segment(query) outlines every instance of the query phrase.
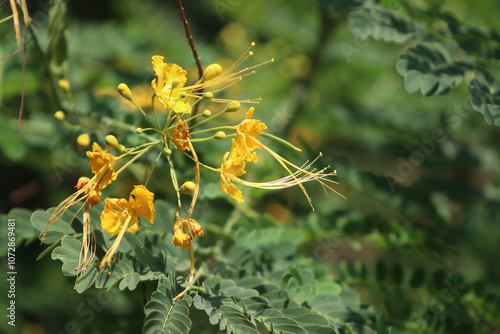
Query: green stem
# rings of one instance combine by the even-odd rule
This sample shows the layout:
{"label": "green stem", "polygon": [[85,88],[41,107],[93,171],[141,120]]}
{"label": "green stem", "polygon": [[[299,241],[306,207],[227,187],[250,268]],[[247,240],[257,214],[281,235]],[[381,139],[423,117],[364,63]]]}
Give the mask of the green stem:
{"label": "green stem", "polygon": [[177,195],[177,199],[179,211],[181,208],[181,200],[179,190],[178,182],[176,176],[174,167],[170,156],[167,155],[167,159],[169,164],[171,177],[173,185]]}
{"label": "green stem", "polygon": [[0,24],[9,20],[13,18],[14,17],[13,13],[12,15],[10,15],[0,20]]}
{"label": "green stem", "polygon": [[162,154],[161,150],[157,157],[153,165],[149,174],[144,184],[144,186],[148,187],[147,186],[152,175],[160,158]]}

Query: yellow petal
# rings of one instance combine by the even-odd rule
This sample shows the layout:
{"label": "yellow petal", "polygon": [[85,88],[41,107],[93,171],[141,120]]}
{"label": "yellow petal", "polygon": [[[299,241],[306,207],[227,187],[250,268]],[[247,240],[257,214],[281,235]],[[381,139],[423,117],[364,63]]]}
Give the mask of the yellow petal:
{"label": "yellow petal", "polygon": [[232,197],[238,201],[238,203],[240,203],[244,202],[241,190],[237,188],[234,184],[228,184],[226,188],[226,192]]}
{"label": "yellow petal", "polygon": [[141,216],[145,218],[152,224],[154,223],[155,211],[153,203],[154,199],[154,193],[150,192],[145,186],[141,185],[137,185],[131,193],[129,201],[132,208],[133,208],[135,216]]}
{"label": "yellow petal", "polygon": [[178,88],[182,88],[185,84],[187,80],[187,71],[185,70],[181,67],[175,64],[169,63],[164,66],[164,73],[167,79],[168,84],[171,86],[174,79],[178,79],[181,83],[177,86],[177,90]]}
{"label": "yellow petal", "polygon": [[190,114],[191,112],[191,105],[187,103],[181,101],[173,102],[173,100],[170,104],[170,107],[173,107],[174,112],[179,113],[183,113]]}
{"label": "yellow petal", "polygon": [[229,181],[224,174],[221,173],[219,184],[220,189],[225,193],[229,194],[230,196],[234,198],[240,203],[244,202],[241,190],[237,188],[234,184],[230,184]]}
{"label": "yellow petal", "polygon": [[153,70],[154,70],[157,77],[160,78],[162,75],[163,77],[164,67],[164,57],[162,56],[156,55],[152,57]]}
{"label": "yellow petal", "polygon": [[107,198],[105,203],[105,207],[101,215],[101,225],[104,231],[108,233],[113,236],[118,234],[121,228],[123,223],[128,216],[129,204],[126,199]]}

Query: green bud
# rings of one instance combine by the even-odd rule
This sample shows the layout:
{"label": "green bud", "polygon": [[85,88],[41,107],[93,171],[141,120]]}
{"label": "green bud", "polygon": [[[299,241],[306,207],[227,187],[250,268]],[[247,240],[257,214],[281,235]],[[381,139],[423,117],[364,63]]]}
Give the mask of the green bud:
{"label": "green bud", "polygon": [[139,127],[137,128],[136,129],[136,134],[140,135],[141,134],[143,133],[143,129]]}
{"label": "green bud", "polygon": [[205,92],[203,96],[203,98],[207,100],[211,100],[213,97],[213,93],[211,92]]}
{"label": "green bud", "polygon": [[125,154],[126,152],[126,147],[124,145],[120,144],[116,147],[116,151],[120,154]]}
{"label": "green bud", "polygon": [[132,93],[128,86],[124,83],[120,83],[118,86],[118,92],[119,92],[121,96],[130,101],[133,101],[133,98]]}
{"label": "green bud", "polygon": [[168,156],[170,156],[172,154],[172,150],[170,148],[166,147],[164,147],[164,149],[163,149],[165,154]]}
{"label": "green bud", "polygon": [[187,95],[187,93],[185,92],[181,92],[180,94],[180,98],[185,98]]}
{"label": "green bud", "polygon": [[54,114],[54,118],[55,117],[57,121],[62,122],[65,118],[65,113],[62,111],[58,111]]}
{"label": "green bud", "polygon": [[211,80],[215,78],[221,74],[222,72],[222,67],[218,64],[214,63],[216,64],[212,64],[207,67],[203,74],[202,80],[205,81]]}
{"label": "green bud", "polygon": [[108,147],[112,149],[114,149],[118,147],[119,145],[119,143],[115,136],[111,135],[107,135],[105,138],[105,142]]}
{"label": "green bud", "polygon": [[203,111],[202,115],[205,117],[210,117],[212,114],[210,110],[207,109]]}
{"label": "green bud", "polygon": [[226,135],[224,131],[219,131],[214,135],[214,139],[221,140],[222,140],[226,138]]}
{"label": "green bud", "polygon": [[196,185],[195,183],[191,181],[187,181],[180,187],[179,192],[182,194],[188,195],[192,194],[195,190],[196,189]]}
{"label": "green bud", "polygon": [[229,103],[225,110],[225,112],[235,112],[239,111],[241,107],[240,103],[236,101],[233,101]]}

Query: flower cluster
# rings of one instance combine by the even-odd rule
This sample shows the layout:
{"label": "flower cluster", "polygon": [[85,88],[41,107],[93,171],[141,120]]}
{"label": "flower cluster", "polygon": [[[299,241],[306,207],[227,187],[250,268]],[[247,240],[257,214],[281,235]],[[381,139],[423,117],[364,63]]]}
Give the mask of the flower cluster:
{"label": "flower cluster", "polygon": [[[96,247],[88,208],[101,202],[102,191],[116,180],[121,171],[150,150],[158,152],[157,162],[162,158],[169,164],[172,182],[177,195],[177,211],[173,228],[172,243],[184,249],[188,248],[191,259],[191,274],[186,291],[192,282],[194,270],[194,255],[192,244],[196,236],[204,237],[202,226],[192,217],[200,187],[200,167],[220,175],[219,187],[221,191],[228,194],[239,203],[244,202],[243,192],[237,185],[267,189],[280,189],[298,185],[301,189],[310,203],[312,203],[302,183],[314,180],[320,182],[324,188],[333,190],[329,185],[331,176],[337,175],[335,171],[327,172],[328,167],[318,170],[311,167],[316,160],[299,167],[280,156],[260,140],[261,136],[294,147],[289,143],[265,133],[267,126],[261,120],[252,118],[256,108],[250,107],[240,124],[209,127],[210,121],[227,113],[239,112],[242,103],[258,103],[259,100],[236,101],[217,98],[215,94],[247,76],[255,73],[256,66],[239,69],[240,65],[254,53],[249,49],[234,65],[225,70],[218,64],[209,65],[197,83],[187,86],[187,72],[176,64],[164,62],[164,56],[152,56],[152,64],[156,77],[152,82],[152,100],[160,103],[160,108],[153,103],[150,111],[145,112],[136,101],[130,89],[123,83],[118,86],[118,92],[137,107],[150,127],[135,128],[135,132],[146,142],[136,147],[127,148],[111,135],[106,137],[107,149],[103,150],[97,143],[93,143],[92,150],[87,152],[93,177],[81,177],[76,186],[76,192],[61,203],[54,211],[47,225],[60,218],[67,208],[83,201],[83,243],[78,270],[80,275],[84,275],[87,266],[94,262]],[[152,170],[143,184],[135,185],[128,198],[106,198],[104,208],[100,217],[102,230],[115,238],[113,245],[107,250],[98,267],[112,269],[112,260],[126,231],[133,233],[139,229],[139,216],[153,224],[155,219],[154,194],[146,188],[152,174]],[[282,166],[287,175],[282,178],[266,182],[251,182],[242,178],[246,173],[247,163],[259,163],[257,154],[260,150],[267,152]],[[210,166],[199,159],[195,148],[207,141],[231,139],[229,151],[222,155],[220,166]],[[194,180],[186,180],[180,186],[176,172],[173,150],[178,150],[193,162]],[[224,107],[217,112],[207,109],[200,113],[196,111],[204,101],[224,103]],[[189,209],[184,214],[181,194],[192,196]],[[126,157],[132,158],[115,172],[117,163]],[[119,156],[110,155],[110,149],[115,149]],[[161,108],[165,117],[157,117]]]}

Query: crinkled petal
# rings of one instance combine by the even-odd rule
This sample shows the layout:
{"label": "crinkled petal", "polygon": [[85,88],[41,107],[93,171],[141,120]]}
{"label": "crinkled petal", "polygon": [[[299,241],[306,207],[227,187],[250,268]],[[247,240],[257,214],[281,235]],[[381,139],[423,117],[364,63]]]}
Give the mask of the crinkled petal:
{"label": "crinkled petal", "polygon": [[242,191],[239,189],[233,184],[228,184],[225,192],[238,201],[238,203],[240,203],[244,202],[242,194]]}
{"label": "crinkled petal", "polygon": [[92,146],[92,151],[87,151],[87,155],[91,160],[89,164],[93,173],[97,175],[100,179],[99,185],[102,189],[116,179],[117,175],[114,170],[116,159],[113,155],[109,154],[109,149],[103,150],[101,148],[95,141]]}
{"label": "crinkled petal", "polygon": [[184,250],[190,241],[191,237],[187,233],[183,224],[180,220],[175,223],[174,228],[174,234],[173,238],[172,243],[177,246],[182,247]]}

